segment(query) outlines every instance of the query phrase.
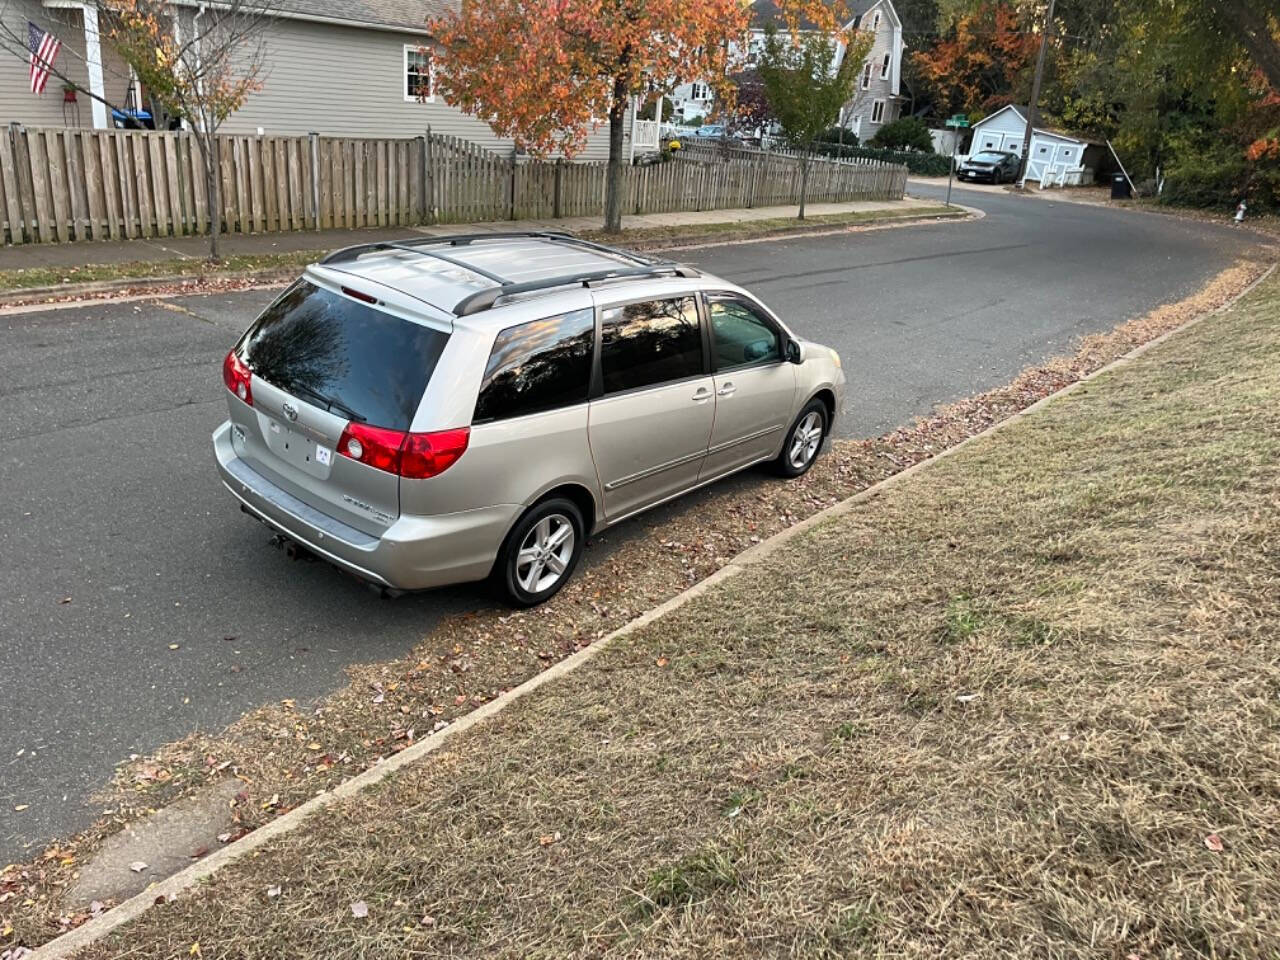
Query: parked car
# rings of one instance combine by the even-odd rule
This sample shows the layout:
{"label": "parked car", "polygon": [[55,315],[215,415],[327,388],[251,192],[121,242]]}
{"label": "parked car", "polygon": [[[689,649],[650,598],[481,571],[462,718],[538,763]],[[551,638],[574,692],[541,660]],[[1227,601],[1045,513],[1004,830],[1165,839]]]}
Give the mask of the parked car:
{"label": "parked car", "polygon": [[223,371],[230,416],[212,435],[218,471],[243,510],[283,536],[290,553],[313,553],[383,590],[418,589],[492,577],[511,602],[528,606],[550,598],[573,572],[588,535],[733,472],[766,461],[787,478],[809,470],[843,403],[845,380],[836,351],[800,339],[749,291],[686,266],[642,257],[555,233],[521,233],[427,238],[346,248],[313,265],[262,313],[226,356]]}
{"label": "parked car", "polygon": [[961,180],[986,180],[994,184],[998,184],[1016,179],[1020,165],[1019,155],[1002,151],[983,151],[971,156],[957,167],[957,178]]}
{"label": "parked car", "polygon": [[719,138],[724,137],[727,133],[727,126],[722,124],[704,124],[694,130],[694,136],[701,138]]}

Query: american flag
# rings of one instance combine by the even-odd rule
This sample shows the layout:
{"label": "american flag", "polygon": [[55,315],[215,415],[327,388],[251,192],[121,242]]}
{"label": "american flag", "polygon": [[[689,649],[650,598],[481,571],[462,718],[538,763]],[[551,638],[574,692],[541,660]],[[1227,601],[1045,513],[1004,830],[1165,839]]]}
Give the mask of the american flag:
{"label": "american flag", "polygon": [[60,41],[51,34],[29,21],[28,26],[28,45],[31,51],[29,76],[31,93],[42,94],[48,81],[50,70],[61,46]]}

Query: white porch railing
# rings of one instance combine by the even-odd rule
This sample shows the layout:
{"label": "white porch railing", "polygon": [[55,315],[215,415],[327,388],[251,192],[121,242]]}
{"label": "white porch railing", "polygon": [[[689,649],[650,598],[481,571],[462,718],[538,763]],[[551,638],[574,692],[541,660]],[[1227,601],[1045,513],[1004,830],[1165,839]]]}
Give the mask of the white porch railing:
{"label": "white porch railing", "polygon": [[637,152],[657,150],[659,146],[659,125],[657,121],[638,120],[634,120],[633,137],[634,148]]}

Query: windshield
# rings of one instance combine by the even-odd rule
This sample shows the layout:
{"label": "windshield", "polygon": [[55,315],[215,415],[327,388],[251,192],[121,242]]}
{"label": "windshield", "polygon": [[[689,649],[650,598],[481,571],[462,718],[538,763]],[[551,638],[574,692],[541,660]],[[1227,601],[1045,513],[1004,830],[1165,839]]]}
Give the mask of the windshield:
{"label": "windshield", "polygon": [[991,151],[985,151],[977,154],[970,158],[973,161],[989,163],[995,163],[1001,161],[1008,155],[1004,153]]}
{"label": "windshield", "polygon": [[392,315],[300,279],[273,303],[245,333],[235,351],[257,376],[276,387],[345,418],[400,431],[408,429],[449,335],[445,333]]}

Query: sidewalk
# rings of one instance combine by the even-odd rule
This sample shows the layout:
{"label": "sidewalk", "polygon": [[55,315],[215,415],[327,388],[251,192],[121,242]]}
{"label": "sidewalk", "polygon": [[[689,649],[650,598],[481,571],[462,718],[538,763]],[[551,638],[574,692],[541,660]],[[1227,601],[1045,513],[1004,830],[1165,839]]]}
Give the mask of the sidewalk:
{"label": "sidewalk", "polygon": [[[353,244],[402,239],[416,234],[437,235],[456,233],[549,230],[598,233],[602,227],[601,217],[577,217],[558,219],[504,221],[424,227],[394,227],[229,235],[222,238],[221,250],[223,257],[275,255],[314,250],[329,250]],[[0,248],[0,270],[43,268],[70,268],[90,263],[102,265],[147,262],[165,262],[180,259],[203,260],[207,255],[207,237],[190,236],[118,241],[36,244]],[[797,207],[790,205],[783,206],[624,216],[623,230],[665,229],[751,222],[796,217]],[[936,201],[906,199],[899,201],[859,201],[844,203],[808,203],[806,217],[820,218],[839,215],[884,213],[899,217],[936,208]]]}

